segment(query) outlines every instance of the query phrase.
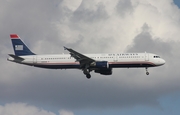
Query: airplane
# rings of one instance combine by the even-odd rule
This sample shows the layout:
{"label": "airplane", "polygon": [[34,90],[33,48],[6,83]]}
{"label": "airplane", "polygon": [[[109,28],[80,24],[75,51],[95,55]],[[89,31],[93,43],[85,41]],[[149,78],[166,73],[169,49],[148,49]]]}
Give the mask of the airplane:
{"label": "airplane", "polygon": [[148,74],[149,76],[148,68],[150,67],[154,67],[161,66],[165,64],[165,60],[161,58],[157,55],[152,53],[143,52],[145,53],[113,53],[93,54],[83,54],[76,51],[70,48],[64,47],[64,50],[68,50],[69,54],[63,54],[43,55],[38,55],[32,52],[25,44],[17,34],[10,34],[10,36],[15,54],[7,54],[10,56],[6,59],[9,61],[30,66],[38,67],[42,68],[51,69],[81,69],[88,79],[92,78],[90,72],[93,71],[100,74],[105,75],[112,75],[112,69],[115,68],[145,68],[147,76]]}

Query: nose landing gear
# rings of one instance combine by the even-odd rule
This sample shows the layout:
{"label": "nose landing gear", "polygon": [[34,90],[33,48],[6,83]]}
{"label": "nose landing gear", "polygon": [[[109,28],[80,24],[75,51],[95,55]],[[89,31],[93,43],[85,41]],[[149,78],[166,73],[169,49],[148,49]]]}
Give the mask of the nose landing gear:
{"label": "nose landing gear", "polygon": [[148,68],[146,66],[146,75],[149,75]]}

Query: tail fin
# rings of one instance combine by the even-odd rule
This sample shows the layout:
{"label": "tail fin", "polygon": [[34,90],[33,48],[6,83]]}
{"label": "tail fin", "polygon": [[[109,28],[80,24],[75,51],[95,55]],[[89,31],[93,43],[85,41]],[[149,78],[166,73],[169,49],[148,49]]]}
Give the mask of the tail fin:
{"label": "tail fin", "polygon": [[34,53],[30,51],[30,50],[23,42],[17,34],[10,34],[10,36],[12,43],[15,55],[17,56],[32,55],[36,55]]}

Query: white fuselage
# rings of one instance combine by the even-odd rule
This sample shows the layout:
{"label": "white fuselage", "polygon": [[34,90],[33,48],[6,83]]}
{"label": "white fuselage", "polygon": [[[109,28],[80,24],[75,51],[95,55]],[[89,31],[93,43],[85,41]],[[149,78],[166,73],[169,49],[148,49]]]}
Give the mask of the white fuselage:
{"label": "white fuselage", "polygon": [[14,54],[9,54],[10,57],[6,60],[26,65],[43,68],[52,69],[81,69],[88,79],[91,78],[90,72],[93,71],[100,74],[105,75],[111,75],[112,73],[112,69],[115,68],[126,68],[141,67],[146,69],[146,74],[149,75],[148,68],[151,67],[161,66],[161,65],[165,64],[165,60],[164,60],[157,55],[156,54],[148,53],[120,53],[94,54],[83,54],[76,51],[70,48],[64,47],[64,50],[66,50],[70,53],[68,54],[46,55],[38,55],[32,52],[25,44],[20,38],[17,34],[10,34],[10,36],[12,43],[14,51]]}
{"label": "white fuselage", "polygon": [[[84,55],[97,61],[107,61],[108,63],[108,67],[111,68],[123,68],[142,67],[153,67],[160,66],[164,64],[165,64],[165,60],[164,60],[155,54],[149,53],[110,53],[106,54],[84,54]],[[70,54],[59,54],[55,55],[34,55],[22,56],[18,56],[24,59],[23,61],[19,61],[11,57],[8,58],[9,61],[17,62],[18,63],[28,65],[44,68],[55,69],[80,69],[80,65],[78,61],[72,57],[71,56]]]}

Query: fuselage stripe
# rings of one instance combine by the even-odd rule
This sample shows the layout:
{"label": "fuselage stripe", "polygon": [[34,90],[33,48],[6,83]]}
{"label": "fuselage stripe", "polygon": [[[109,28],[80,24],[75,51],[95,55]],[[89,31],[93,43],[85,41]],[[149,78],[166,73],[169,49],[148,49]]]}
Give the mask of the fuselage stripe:
{"label": "fuselage stripe", "polygon": [[[136,62],[108,62],[109,65],[124,64],[137,64],[141,65],[142,64],[148,64],[156,66],[155,65],[155,64],[151,62],[142,61],[138,61]],[[56,63],[48,62],[46,63],[34,63],[34,65],[79,65],[79,63],[78,62],[74,62],[62,63]]]}

